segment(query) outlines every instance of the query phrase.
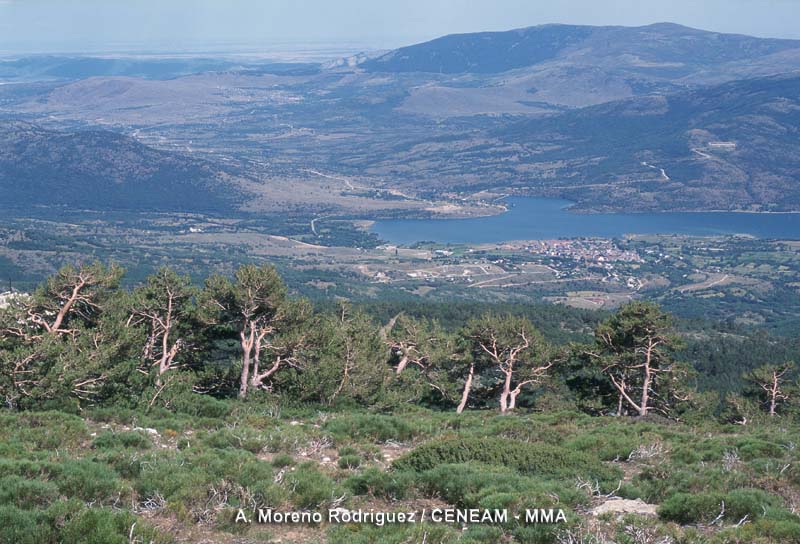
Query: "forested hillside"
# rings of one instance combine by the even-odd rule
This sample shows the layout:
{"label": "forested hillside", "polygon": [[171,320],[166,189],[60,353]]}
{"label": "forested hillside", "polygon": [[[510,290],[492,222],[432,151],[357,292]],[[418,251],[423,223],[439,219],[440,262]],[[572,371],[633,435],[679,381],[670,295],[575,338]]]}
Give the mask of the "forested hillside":
{"label": "forested hillside", "polygon": [[233,177],[205,162],[148,147],[131,138],[112,132],[99,130],[75,132],[64,132],[48,130],[23,122],[0,123],[0,208],[56,207],[71,209],[219,212],[235,210],[242,197]]}

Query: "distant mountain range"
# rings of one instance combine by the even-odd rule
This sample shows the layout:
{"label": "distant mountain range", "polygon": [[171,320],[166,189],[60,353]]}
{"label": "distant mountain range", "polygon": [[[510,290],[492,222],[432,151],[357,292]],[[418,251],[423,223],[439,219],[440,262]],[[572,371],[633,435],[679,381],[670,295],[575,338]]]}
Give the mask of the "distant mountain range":
{"label": "distant mountain range", "polygon": [[219,212],[234,209],[239,196],[232,177],[206,163],[148,147],[127,136],[107,131],[62,132],[47,130],[22,122],[0,123],[0,208],[24,208],[34,206],[61,206],[75,209]]}
{"label": "distant mountain range", "polygon": [[800,41],[762,38],[709,32],[668,23],[662,23],[642,27],[546,25],[501,32],[488,32],[450,35],[427,42],[397,49],[363,63],[362,67],[368,71],[391,72],[429,72],[447,74],[477,73],[494,74],[556,61],[597,66],[623,67],[646,74],[674,78],[685,77],[700,70],[727,63],[754,61],[789,50],[800,50]]}
{"label": "distant mountain range", "polygon": [[[107,209],[224,210],[235,209],[247,190],[268,194],[271,202],[282,202],[294,179],[311,179],[322,191],[302,200],[303,205],[327,192],[342,197],[390,194],[437,199],[446,193],[511,192],[572,198],[585,210],[800,210],[800,42],[706,32],[669,23],[635,28],[551,25],[508,31],[449,36],[377,55],[361,55],[320,66],[245,67],[216,72],[214,63],[202,58],[174,66],[49,57],[0,65],[0,70],[72,74],[74,80],[0,85],[0,200],[18,205],[64,205]],[[257,184],[242,183],[231,167],[259,168]],[[160,74],[202,68],[205,62],[211,72],[171,79]],[[109,130],[76,132],[74,128],[100,125]],[[137,134],[158,151],[120,133]],[[28,119],[40,126],[1,120]],[[99,71],[122,75],[81,76]],[[191,156],[177,155],[173,149],[187,149]]]}

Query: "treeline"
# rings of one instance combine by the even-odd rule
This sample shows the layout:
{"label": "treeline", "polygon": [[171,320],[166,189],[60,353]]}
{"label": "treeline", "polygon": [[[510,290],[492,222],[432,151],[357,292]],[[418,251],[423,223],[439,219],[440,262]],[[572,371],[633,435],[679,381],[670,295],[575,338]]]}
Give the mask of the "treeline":
{"label": "treeline", "polygon": [[[796,388],[794,366],[780,359],[747,373],[743,392],[728,394],[720,410],[719,393],[697,391],[697,369],[675,356],[684,346],[685,334],[677,334],[672,317],[651,302],[632,302],[599,321],[586,314],[571,318],[582,342],[568,337],[552,341],[556,328],[552,323],[537,323],[522,311],[493,312],[477,315],[474,308],[443,310],[444,322],[415,308],[399,311],[380,308],[381,320],[344,302],[317,310],[306,300],[289,296],[280,276],[272,266],[243,265],[232,277],[211,275],[201,287],[167,267],[160,270],[132,291],[119,288],[123,272],[118,266],[98,264],[64,267],[32,293],[10,296],[0,311],[0,391],[6,406],[13,409],[52,408],[79,410],[88,405],[110,404],[148,409],[209,402],[212,398],[278,396],[295,402],[364,406],[383,411],[412,403],[445,410],[496,409],[505,414],[522,406],[539,410],[578,409],[594,415],[658,415],[679,418],[718,416],[738,424],[793,413]],[[542,327],[554,329],[545,336]]]}

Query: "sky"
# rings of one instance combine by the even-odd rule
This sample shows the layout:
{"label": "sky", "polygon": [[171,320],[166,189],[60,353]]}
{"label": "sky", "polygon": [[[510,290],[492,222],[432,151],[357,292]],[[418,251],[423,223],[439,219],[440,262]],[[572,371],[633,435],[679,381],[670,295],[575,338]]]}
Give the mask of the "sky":
{"label": "sky", "polygon": [[310,44],[345,45],[367,49],[385,49],[415,43],[451,33],[502,30],[548,23],[603,25],[612,24],[634,26],[666,21],[714,31],[741,33],[766,37],[800,38],[800,0],[277,0],[0,0],[0,52],[81,52],[167,50],[255,49],[283,45],[302,46]]}

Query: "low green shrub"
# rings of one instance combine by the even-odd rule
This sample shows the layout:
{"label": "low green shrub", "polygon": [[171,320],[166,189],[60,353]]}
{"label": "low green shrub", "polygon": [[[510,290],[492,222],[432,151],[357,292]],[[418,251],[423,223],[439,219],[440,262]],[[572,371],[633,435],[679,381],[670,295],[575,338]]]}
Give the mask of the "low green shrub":
{"label": "low green shrub", "polygon": [[673,466],[667,463],[658,464],[647,467],[639,474],[634,477],[632,484],[642,491],[644,499],[651,502],[660,502],[663,498],[678,493],[725,493],[731,490],[742,488],[752,485],[750,477],[746,472],[733,470],[725,470],[721,462],[713,465],[700,465],[692,467]]}
{"label": "low green shrub", "polygon": [[60,532],[61,542],[65,544],[128,544],[132,542],[147,542],[151,544],[165,544],[173,542],[173,539],[161,534],[142,520],[127,512],[118,512],[106,509],[92,509],[86,510],[66,523]]}
{"label": "low green shrub", "polygon": [[356,448],[352,446],[343,446],[338,449],[338,452],[341,457],[353,455],[358,455],[360,451]]}
{"label": "low green shrub", "polygon": [[152,444],[148,436],[138,431],[132,432],[106,432],[102,433],[95,438],[92,444],[92,448],[99,449],[129,448],[142,450],[150,448]]}
{"label": "low green shrub", "polygon": [[107,465],[123,478],[131,480],[138,478],[142,470],[142,458],[139,452],[126,449],[113,449],[99,452],[91,459],[97,462]]}
{"label": "low green shrub", "polygon": [[273,453],[283,453],[294,454],[300,449],[312,442],[319,441],[325,438],[322,431],[318,428],[308,425],[290,425],[282,424],[262,433],[265,441],[264,450]]}
{"label": "low green shrub", "polygon": [[708,522],[714,519],[722,513],[725,520],[737,522],[746,517],[751,520],[762,517],[766,509],[780,506],[781,500],[777,497],[756,489],[742,489],[732,491],[726,494],[718,493],[678,493],[667,498],[659,508],[658,513],[662,519],[685,524]]}
{"label": "low green shrub", "polygon": [[29,479],[16,475],[11,475],[0,478],[0,505],[12,505],[20,508],[29,509],[46,506],[58,498],[59,491],[57,486],[51,482]]}
{"label": "low green shrub", "polygon": [[800,544],[800,516],[793,514],[787,510],[780,508],[767,508],[763,517],[756,520],[752,523],[744,524],[739,527],[721,531],[718,536],[722,542],[778,542],[782,544]]}
{"label": "low green shrub", "polygon": [[0,542],[12,544],[41,544],[54,542],[52,530],[41,522],[40,515],[33,511],[23,510],[15,506],[5,505],[0,505]]}
{"label": "low green shrub", "polygon": [[574,506],[587,502],[590,497],[571,484],[565,486],[562,482],[543,480],[533,477],[523,476],[509,468],[475,463],[440,465],[418,476],[418,481],[426,495],[440,497],[448,503],[467,508],[507,508],[544,507],[557,504],[568,506]]}
{"label": "low green shrub", "polygon": [[78,498],[87,502],[95,501],[102,502],[123,491],[123,486],[116,473],[105,465],[89,460],[68,460],[63,463],[54,467],[53,472],[53,479],[62,494],[70,498]]}
{"label": "low green shrub", "polygon": [[[465,423],[460,426],[453,426],[453,430],[457,431],[458,436],[464,438],[501,438],[524,442],[534,442],[558,445],[563,443],[565,438],[564,430],[555,425],[551,425],[549,421],[543,421],[541,416],[534,417],[524,416],[507,417],[496,415],[483,421],[474,421],[471,425]],[[581,417],[575,414],[575,418]]]}
{"label": "low green shrub", "polygon": [[60,412],[52,411],[48,412],[26,412],[21,414],[7,415],[0,415],[0,437],[9,440],[15,439],[38,450],[67,450],[79,447],[88,437],[88,432],[85,422],[77,416]]}
{"label": "low green shrub", "polygon": [[357,455],[346,455],[339,458],[338,463],[339,468],[346,469],[356,469],[361,465],[362,461],[361,457]]}
{"label": "low green shrub", "polygon": [[[552,544],[558,542],[558,533],[564,529],[560,524],[538,524],[534,525],[519,525],[510,532],[513,537],[513,542],[518,542],[526,544]],[[587,541],[592,543],[592,540]]]}
{"label": "low green shrub", "polygon": [[151,456],[142,460],[143,468],[140,476],[136,479],[135,488],[141,499],[149,499],[160,495],[170,503],[190,509],[207,501],[211,486],[219,487],[224,482],[244,488],[252,488],[259,484],[272,483],[274,478],[272,465],[260,460],[252,454],[243,450],[229,449],[196,452],[190,449],[178,453],[173,457]]}
{"label": "low green shrub", "polygon": [[407,497],[415,482],[415,473],[391,471],[385,472],[371,466],[345,480],[344,484],[354,495],[368,495],[389,500],[399,500]]}
{"label": "low green shrub", "polygon": [[213,431],[204,437],[204,441],[209,447],[222,449],[227,448],[235,448],[244,450],[253,453],[257,453],[263,450],[267,442],[266,437],[259,432],[249,428],[244,428],[230,429],[226,428],[221,430]]}
{"label": "low green shrub", "polygon": [[739,455],[743,461],[748,461],[761,458],[768,458],[779,459],[784,457],[787,452],[785,448],[778,444],[753,438],[746,438],[737,442],[736,447]]}
{"label": "low green shrub", "polygon": [[677,493],[664,501],[658,510],[658,514],[663,520],[674,521],[683,524],[687,524],[713,520],[721,512],[724,495],[717,493],[697,493],[693,494]]}
{"label": "low green shrub", "polygon": [[384,442],[389,440],[402,441],[410,440],[414,433],[411,426],[403,419],[398,417],[372,414],[352,414],[337,417],[325,423],[324,429],[331,433],[337,440],[366,439],[379,442]]}
{"label": "low green shrub", "polygon": [[295,459],[290,455],[285,453],[281,453],[276,455],[272,458],[271,463],[274,467],[278,468],[282,468],[291,466],[295,464]]}
{"label": "low green shrub", "polygon": [[299,508],[317,508],[335,498],[335,484],[330,478],[321,472],[313,462],[308,462],[300,465],[293,471],[284,476],[284,486],[289,492],[292,503]]}
{"label": "low green shrub", "polygon": [[287,494],[286,490],[271,481],[260,481],[256,482],[252,482],[247,488],[251,494],[257,508],[280,508],[287,500]]}
{"label": "low green shrub", "polygon": [[185,414],[196,417],[219,419],[227,417],[231,412],[231,404],[227,402],[205,395],[199,395],[192,393],[182,395],[178,395],[173,400],[171,405],[176,412]]}
{"label": "low green shrub", "polygon": [[191,506],[195,503],[207,500],[207,488],[211,479],[206,470],[196,466],[180,454],[177,458],[165,459],[150,458],[145,460],[146,464],[135,483],[135,489],[141,502],[162,496],[167,502]]}
{"label": "low green shrub", "polygon": [[394,467],[398,470],[426,471],[440,465],[447,464],[476,462],[511,468],[519,473],[546,478],[572,479],[578,476],[597,480],[601,482],[609,482],[620,479],[622,474],[618,468],[605,465],[589,454],[553,445],[484,438],[455,438],[427,442],[394,462]]}
{"label": "low green shrub", "polygon": [[15,475],[22,476],[28,479],[44,478],[48,476],[50,472],[48,468],[50,464],[46,462],[40,462],[31,460],[17,459],[6,459],[0,458],[0,475]]}
{"label": "low green shrub", "polygon": [[580,451],[590,451],[606,462],[617,459],[626,460],[635,449],[642,444],[643,439],[639,436],[629,435],[623,427],[617,425],[612,427],[602,429],[576,437],[563,444],[568,449]]}

